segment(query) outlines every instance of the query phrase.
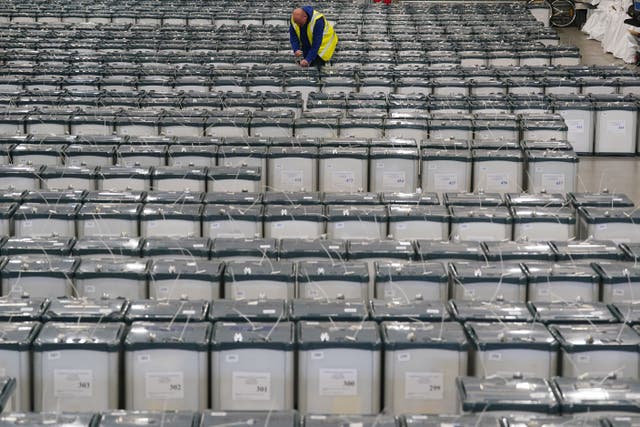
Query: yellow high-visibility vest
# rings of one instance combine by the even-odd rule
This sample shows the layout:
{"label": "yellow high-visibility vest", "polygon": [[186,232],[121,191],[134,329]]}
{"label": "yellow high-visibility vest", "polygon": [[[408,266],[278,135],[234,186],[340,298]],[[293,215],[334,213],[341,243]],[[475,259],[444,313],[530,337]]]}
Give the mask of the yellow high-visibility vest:
{"label": "yellow high-visibility vest", "polygon": [[[325,61],[330,60],[337,46],[338,38],[333,28],[325,18],[324,31],[322,41],[317,55]],[[313,15],[307,25],[307,34],[310,44],[313,44],[313,29],[318,19],[324,18],[324,15],[314,10]],[[296,33],[299,40],[301,40],[300,33],[300,27],[294,22],[292,16],[291,23]]]}

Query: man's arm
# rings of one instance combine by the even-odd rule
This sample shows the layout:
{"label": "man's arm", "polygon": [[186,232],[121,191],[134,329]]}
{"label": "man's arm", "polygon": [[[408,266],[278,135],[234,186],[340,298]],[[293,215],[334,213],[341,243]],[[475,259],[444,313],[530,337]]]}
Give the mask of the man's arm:
{"label": "man's arm", "polygon": [[310,65],[313,60],[315,60],[318,55],[319,48],[320,48],[324,32],[325,22],[325,18],[317,20],[315,26],[313,30],[313,42],[310,49],[305,58]]}
{"label": "man's arm", "polygon": [[292,49],[294,53],[297,51],[301,50],[301,48],[299,40],[297,35],[294,29],[292,24],[290,24],[289,28],[290,42]]}

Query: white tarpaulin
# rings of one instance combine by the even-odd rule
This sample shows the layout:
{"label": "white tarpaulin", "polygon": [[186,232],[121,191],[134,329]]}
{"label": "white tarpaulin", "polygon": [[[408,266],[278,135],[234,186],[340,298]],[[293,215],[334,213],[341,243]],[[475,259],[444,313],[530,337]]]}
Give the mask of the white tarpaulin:
{"label": "white tarpaulin", "polygon": [[628,29],[638,29],[623,22],[628,18],[626,11],[629,6],[629,0],[601,0],[592,2],[598,5],[597,9],[593,10],[582,29],[590,38],[600,41],[605,52],[608,52],[628,63],[634,63],[638,44],[637,38],[630,34]]}

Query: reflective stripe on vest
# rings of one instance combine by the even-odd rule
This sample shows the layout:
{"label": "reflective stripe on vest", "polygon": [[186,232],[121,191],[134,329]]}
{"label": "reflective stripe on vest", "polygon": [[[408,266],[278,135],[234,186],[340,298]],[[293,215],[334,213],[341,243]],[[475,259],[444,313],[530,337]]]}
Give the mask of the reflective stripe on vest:
{"label": "reflective stripe on vest", "polygon": [[[318,56],[325,61],[330,60],[335,50],[338,40],[338,38],[331,24],[325,19],[325,23],[322,41],[318,51]],[[324,15],[314,10],[313,15],[307,25],[307,34],[309,42],[312,46],[313,42],[313,29],[318,19],[324,18]],[[292,16],[291,23],[296,33],[299,40],[301,40],[300,33],[300,27],[294,22]]]}

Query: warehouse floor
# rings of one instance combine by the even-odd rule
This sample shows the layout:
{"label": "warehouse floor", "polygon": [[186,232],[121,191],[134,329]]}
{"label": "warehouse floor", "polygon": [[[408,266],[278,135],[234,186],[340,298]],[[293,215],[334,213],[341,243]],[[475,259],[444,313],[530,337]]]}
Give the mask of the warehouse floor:
{"label": "warehouse floor", "polygon": [[[581,157],[578,172],[578,191],[586,191],[591,192],[606,189],[612,192],[625,193],[637,203],[640,203],[640,158],[636,157]],[[610,65],[614,64],[637,68],[633,65],[627,64],[608,53],[603,52],[600,42],[588,39],[578,28],[572,27],[558,29],[562,44],[574,45],[580,48],[582,56],[582,62],[586,65]]]}

